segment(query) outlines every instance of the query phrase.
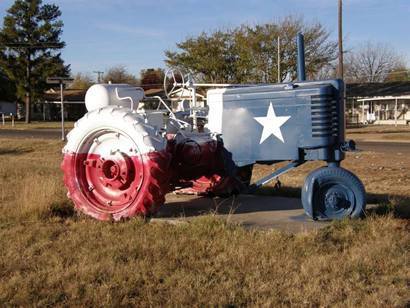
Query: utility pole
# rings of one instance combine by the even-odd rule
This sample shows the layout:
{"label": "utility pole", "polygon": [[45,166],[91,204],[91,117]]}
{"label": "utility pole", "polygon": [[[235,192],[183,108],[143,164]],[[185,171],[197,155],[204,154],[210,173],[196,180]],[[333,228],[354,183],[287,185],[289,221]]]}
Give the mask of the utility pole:
{"label": "utility pole", "polygon": [[61,77],[50,77],[48,78],[47,79],[47,83],[50,84],[59,84],[60,88],[61,118],[61,140],[65,142],[65,136],[64,117],[64,96],[63,91],[65,83],[66,84],[72,83],[74,79],[73,78]]}
{"label": "utility pole", "polygon": [[25,105],[25,123],[30,123],[31,119],[31,81],[30,83],[31,75],[31,57],[30,52],[31,51],[27,50],[26,59],[26,82]]}
{"label": "utility pole", "polygon": [[97,76],[97,82],[100,83],[101,83],[102,79],[102,77],[104,73],[103,71],[93,71],[93,73],[97,74],[98,78]]}
{"label": "utility pole", "polygon": [[343,5],[342,0],[338,0],[338,45],[339,49],[338,60],[339,60],[338,67],[338,78],[342,79],[342,81],[344,77],[343,56],[343,9]]}
{"label": "utility pole", "polygon": [[281,64],[280,47],[280,38],[278,35],[277,42],[277,74],[278,83],[281,83]]}

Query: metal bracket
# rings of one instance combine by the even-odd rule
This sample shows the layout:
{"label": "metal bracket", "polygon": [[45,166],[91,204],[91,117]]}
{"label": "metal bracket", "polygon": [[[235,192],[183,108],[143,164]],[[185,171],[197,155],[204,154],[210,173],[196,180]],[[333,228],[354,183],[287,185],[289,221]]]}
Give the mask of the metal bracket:
{"label": "metal bracket", "polygon": [[256,189],[268,183],[281,175],[286,173],[291,170],[305,163],[305,161],[292,161],[292,162],[283,167],[276,170],[271,174],[261,179],[254,183],[249,186],[249,192],[251,193],[255,192]]}
{"label": "metal bracket", "polygon": [[129,100],[130,102],[130,109],[133,110],[134,108],[134,101],[132,97],[131,96],[121,97],[119,95],[118,89],[116,86],[115,91],[116,97],[117,99],[122,101],[123,100]]}
{"label": "metal bracket", "polygon": [[358,150],[356,146],[356,144],[354,140],[348,140],[341,144],[340,149],[343,152],[357,152]]}

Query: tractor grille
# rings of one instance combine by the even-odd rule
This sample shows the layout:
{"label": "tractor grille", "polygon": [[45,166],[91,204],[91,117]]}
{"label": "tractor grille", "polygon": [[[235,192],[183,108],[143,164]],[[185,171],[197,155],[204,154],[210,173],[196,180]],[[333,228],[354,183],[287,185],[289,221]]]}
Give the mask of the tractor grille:
{"label": "tractor grille", "polygon": [[312,137],[327,137],[338,136],[338,129],[339,117],[337,107],[337,102],[334,96],[330,95],[323,95],[319,96],[311,96],[311,107],[312,129]]}

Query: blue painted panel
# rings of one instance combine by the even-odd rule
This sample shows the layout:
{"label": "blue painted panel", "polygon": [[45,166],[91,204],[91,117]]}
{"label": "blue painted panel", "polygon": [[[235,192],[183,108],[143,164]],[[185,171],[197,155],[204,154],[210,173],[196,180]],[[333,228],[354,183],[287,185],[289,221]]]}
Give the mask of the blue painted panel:
{"label": "blue painted panel", "polygon": [[340,141],[339,130],[340,123],[344,118],[338,106],[341,102],[339,89],[329,82],[304,82],[295,84],[295,88],[285,88],[285,85],[277,85],[230,89],[225,92],[223,98],[223,116],[222,137],[226,149],[232,153],[233,159],[238,165],[244,165],[259,161],[290,160],[303,159],[304,149],[330,148]]}

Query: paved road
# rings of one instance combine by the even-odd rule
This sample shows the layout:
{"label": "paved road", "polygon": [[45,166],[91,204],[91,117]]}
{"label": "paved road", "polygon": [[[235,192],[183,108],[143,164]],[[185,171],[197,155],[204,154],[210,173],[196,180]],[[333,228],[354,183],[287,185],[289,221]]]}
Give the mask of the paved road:
{"label": "paved road", "polygon": [[[57,139],[61,138],[61,130],[59,129],[35,129],[27,130],[9,129],[5,129],[1,128],[0,131],[0,137],[17,138],[28,138],[53,139]],[[70,130],[66,130],[67,133]]]}
{"label": "paved road", "polygon": [[239,223],[248,228],[268,229],[272,228],[294,233],[306,231],[321,228],[329,224],[326,222],[319,222],[309,219],[304,213],[301,203],[299,199],[280,197],[252,195],[241,195],[225,199],[215,198],[210,198],[186,195],[176,195],[171,193],[166,196],[166,203],[152,221],[153,222],[183,223],[201,215],[214,214],[235,223]]}
{"label": "paved road", "polygon": [[378,142],[368,141],[357,141],[357,147],[359,150],[368,151],[380,152],[389,153],[397,153],[410,154],[410,143],[400,142],[382,142],[376,141]]}
{"label": "paved road", "polygon": [[[358,149],[365,151],[369,151],[393,153],[410,153],[410,143],[396,142],[385,142],[377,141],[373,142],[367,141],[357,141],[357,145]],[[55,139],[59,139],[61,136],[61,130],[57,129],[38,129],[26,130],[0,129],[0,137],[23,138],[34,138]]]}

